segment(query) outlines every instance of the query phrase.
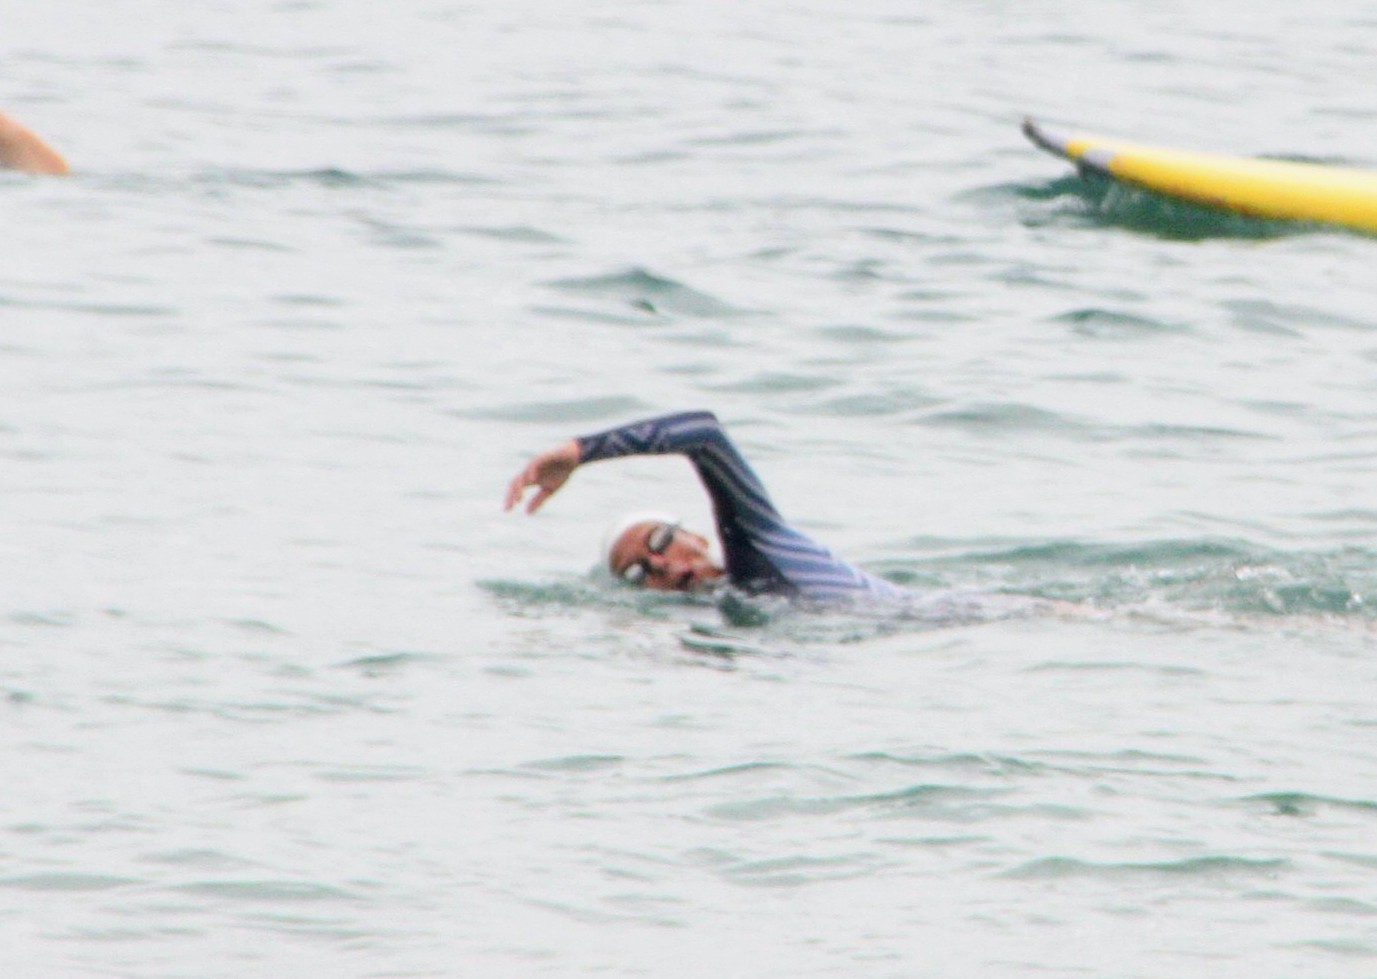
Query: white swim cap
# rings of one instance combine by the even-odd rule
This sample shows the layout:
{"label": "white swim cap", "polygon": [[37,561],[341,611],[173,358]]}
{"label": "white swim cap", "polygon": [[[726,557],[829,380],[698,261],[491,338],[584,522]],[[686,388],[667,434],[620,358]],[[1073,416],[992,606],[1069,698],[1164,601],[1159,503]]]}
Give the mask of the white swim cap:
{"label": "white swim cap", "polygon": [[628,513],[614,521],[606,530],[601,547],[602,567],[611,573],[612,567],[613,549],[626,531],[637,524],[649,522],[673,524],[679,524],[678,518],[663,511],[644,510]]}

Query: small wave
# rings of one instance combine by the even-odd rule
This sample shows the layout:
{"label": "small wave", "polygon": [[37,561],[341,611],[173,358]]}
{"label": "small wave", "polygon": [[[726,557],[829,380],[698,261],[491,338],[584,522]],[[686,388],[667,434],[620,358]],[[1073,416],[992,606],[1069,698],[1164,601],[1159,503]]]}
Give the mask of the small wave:
{"label": "small wave", "polygon": [[1322,809],[1341,809],[1366,814],[1377,815],[1377,801],[1360,799],[1347,799],[1313,794],[1297,791],[1281,791],[1257,794],[1243,797],[1240,802],[1251,807],[1258,806],[1275,815],[1303,817],[1310,816]]}
{"label": "small wave", "polygon": [[1173,861],[1150,862],[1101,863],[1066,857],[1051,857],[1035,859],[1005,872],[1001,876],[1014,879],[1033,880],[1051,880],[1078,877],[1098,878],[1113,881],[1128,878],[1159,877],[1195,877],[1211,879],[1222,879],[1241,874],[1256,874],[1273,875],[1289,866],[1289,861],[1279,858],[1251,858],[1227,856],[1205,856]]}
{"label": "small wave", "polygon": [[983,801],[1007,791],[1000,788],[976,788],[936,784],[918,784],[887,792],[853,795],[811,797],[777,796],[721,804],[711,808],[708,813],[717,818],[733,821],[762,821],[794,816],[828,815],[859,809],[890,813],[918,808],[948,810],[953,802],[965,804],[973,800]]}
{"label": "small wave", "polygon": [[525,763],[524,768],[545,772],[578,773],[601,771],[618,767],[624,763],[625,758],[618,755],[601,755],[581,754],[543,759]]}
{"label": "small wave", "polygon": [[[1036,564],[1047,563],[1084,567],[1096,567],[1151,564],[1177,565],[1212,559],[1242,560],[1251,555],[1246,546],[1239,542],[1217,539],[1200,539],[1194,540],[1169,539],[1122,543],[1089,544],[1070,540],[1047,541],[965,551],[954,560],[996,564]],[[921,545],[927,547],[940,546],[940,542],[924,540]]]}
{"label": "small wave", "polygon": [[521,898],[524,903],[545,913],[554,913],[568,918],[581,924],[605,928],[632,923],[662,928],[679,928],[685,925],[684,920],[657,913],[644,913],[643,905],[657,906],[672,899],[656,896],[637,896],[633,898],[623,897],[607,902],[616,905],[629,906],[630,910],[606,910],[606,903],[597,907],[581,906],[572,902],[525,896]]}
{"label": "small wave", "polygon": [[548,317],[556,319],[618,327],[640,327],[650,323],[660,323],[659,315],[653,307],[639,306],[633,303],[623,312],[616,312],[604,309],[593,309],[547,304],[533,304],[528,307],[531,312],[542,318]]}
{"label": "small wave", "polygon": [[645,269],[637,267],[625,271],[598,276],[556,280],[546,283],[549,287],[566,292],[597,297],[652,312],[701,318],[730,317],[742,315],[745,311],[711,295],[674,280],[656,275]]}
{"label": "small wave", "polygon": [[1128,427],[1118,430],[1116,438],[1123,440],[1136,439],[1160,441],[1204,442],[1225,439],[1229,440],[1278,441],[1274,436],[1258,432],[1214,426],[1153,423],[1139,426]]}
{"label": "small wave", "polygon": [[735,863],[719,869],[720,876],[734,883],[755,886],[782,887],[795,887],[820,882],[841,880],[874,874],[883,861],[874,854],[858,853],[831,857],[818,857],[798,855]]}
{"label": "small wave", "polygon": [[647,617],[663,619],[674,613],[686,610],[699,610],[711,604],[703,597],[678,593],[646,590],[615,586],[599,581],[598,576],[591,574],[584,577],[535,582],[501,579],[482,579],[477,584],[515,614],[533,616],[550,612],[561,613],[570,609],[600,608],[605,609],[621,609],[630,608]]}
{"label": "small wave", "polygon": [[1312,948],[1340,956],[1354,958],[1377,958],[1377,946],[1356,940],[1342,939],[1316,939],[1295,943],[1297,947]]}
{"label": "small wave", "polygon": [[487,579],[478,582],[478,586],[497,598],[509,601],[519,606],[537,606],[547,605],[570,606],[586,606],[596,604],[602,591],[586,580],[543,582],[531,582],[511,580]]}
{"label": "small wave", "polygon": [[180,769],[181,773],[190,777],[199,778],[223,782],[233,782],[244,781],[249,777],[243,773],[215,768],[193,767]]}
{"label": "small wave", "polygon": [[744,775],[753,777],[763,774],[786,773],[795,771],[798,766],[789,763],[777,762],[753,761],[693,772],[669,774],[662,777],[664,782],[688,782],[700,780],[712,780],[728,777],[736,777]]}
{"label": "small wave", "polygon": [[1327,858],[1366,869],[1377,870],[1377,855],[1366,853],[1329,852],[1322,854]]}
{"label": "small wave", "polygon": [[1235,325],[1249,331],[1273,335],[1301,336],[1294,324],[1304,324],[1307,330],[1319,327],[1367,334],[1371,329],[1371,321],[1339,314],[1316,307],[1277,303],[1264,299],[1241,299],[1223,301],[1220,306],[1232,313]]}
{"label": "small wave", "polygon": [[688,145],[699,147],[729,147],[770,146],[804,140],[823,138],[834,138],[843,134],[837,131],[784,130],[766,130],[754,131],[744,130],[716,136],[695,137],[686,141]]}
{"label": "small wave", "polygon": [[369,235],[372,242],[385,247],[416,249],[436,249],[441,247],[440,239],[414,227],[380,220],[358,214],[354,219]]}
{"label": "small wave", "polygon": [[368,677],[378,677],[394,674],[420,663],[424,663],[437,658],[433,656],[419,653],[399,652],[364,656],[349,660],[339,664],[339,668],[355,670]]}
{"label": "small wave", "polygon": [[704,385],[705,390],[750,394],[771,394],[809,392],[823,390],[834,387],[842,383],[839,379],[813,375],[806,375],[777,371],[766,371],[757,373],[745,379],[719,384]]}
{"label": "small wave", "polygon": [[1129,607],[1159,600],[1177,608],[1243,615],[1331,615],[1366,618],[1377,616],[1365,597],[1377,589],[1377,554],[1355,548],[1329,553],[1285,553],[1237,540],[1207,538],[1095,544],[1072,541],[1055,541],[963,550],[957,542],[917,540],[910,546],[948,552],[895,568],[917,578],[949,579],[976,576],[997,579],[999,588],[1047,597],[1117,607]]}
{"label": "small wave", "polygon": [[709,632],[699,627],[679,636],[679,642],[685,648],[695,653],[708,654],[730,660],[742,655],[758,657],[778,654],[767,647],[754,642],[716,632]]}
{"label": "small wave", "polygon": [[220,880],[194,882],[172,886],[170,890],[193,895],[247,902],[311,902],[356,900],[357,896],[350,891],[336,886],[316,882],[285,880]]}
{"label": "small wave", "polygon": [[105,890],[145,883],[138,879],[112,875],[72,872],[55,872],[22,876],[0,878],[0,888],[9,888],[34,891],[94,891]]}
{"label": "small wave", "polygon": [[358,711],[370,713],[385,712],[387,710],[362,698],[302,693],[285,695],[296,698],[271,701],[216,701],[185,698],[154,700],[125,695],[113,695],[102,698],[103,703],[121,707],[131,707],[177,715],[205,715],[247,724],[283,724],[306,718],[330,716]]}
{"label": "small wave", "polygon": [[849,756],[851,760],[869,764],[892,765],[923,768],[932,767],[945,769],[972,770],[988,774],[1033,773],[1045,771],[1049,767],[1042,763],[1006,756],[978,753],[948,753],[926,756],[920,755],[910,756],[881,751],[872,751]]}
{"label": "small wave", "polygon": [[429,130],[438,129],[455,129],[497,135],[526,135],[538,129],[535,121],[517,114],[485,113],[456,113],[452,112],[409,115],[397,115],[357,121],[361,124],[392,128]]}
{"label": "small wave", "polygon": [[869,324],[841,324],[821,327],[815,330],[815,335],[822,339],[846,344],[867,345],[904,342],[910,338],[902,333],[883,330]]}
{"label": "small wave", "polygon": [[530,244],[568,244],[570,239],[528,225],[508,225],[504,226],[477,226],[462,228],[463,232],[470,235],[501,241]]}
{"label": "small wave", "polygon": [[1053,210],[1040,209],[1024,216],[1025,223],[1033,226],[1071,221],[1083,225],[1119,227],[1169,240],[1194,241],[1217,238],[1232,238],[1250,240],[1273,239],[1314,232],[1323,226],[1299,222],[1264,219],[1198,205],[1127,185],[1092,171],[1085,171],[1079,174],[1036,184],[1008,185],[987,189],[986,193],[997,198],[1011,198],[1043,205],[1053,203],[1058,206]]}
{"label": "small wave", "polygon": [[298,938],[330,941],[355,945],[361,942],[378,940],[379,932],[371,922],[367,927],[346,925],[331,917],[318,920],[295,913],[287,915],[258,912],[246,915],[237,923],[240,927]]}
{"label": "small wave", "polygon": [[332,767],[313,773],[313,777],[321,781],[343,783],[400,782],[422,780],[430,774],[427,770],[416,766],[394,765]]}
{"label": "small wave", "polygon": [[1066,324],[1074,333],[1098,339],[1130,339],[1167,333],[1189,333],[1188,327],[1119,311],[1090,307],[1058,314],[1052,318],[1052,322]]}
{"label": "small wave", "polygon": [[265,240],[233,237],[225,237],[211,236],[206,239],[206,243],[219,247],[250,251],[261,251],[287,253],[294,251],[292,247],[279,243]]}
{"label": "small wave", "polygon": [[23,300],[0,295],[0,306],[7,306],[39,310],[58,310],[68,312],[87,313],[104,316],[150,318],[175,316],[179,311],[174,307],[138,304],[59,301],[60,300]]}
{"label": "small wave", "polygon": [[1065,198],[1084,201],[1086,194],[1085,181],[1075,174],[1068,174],[1053,179],[1033,184],[1023,183],[1001,184],[976,192],[984,195],[1034,201],[1053,201]]}
{"label": "small wave", "polygon": [[[1161,767],[1166,767],[1173,776],[1185,774],[1202,774],[1191,771],[1182,771],[1181,766],[1188,766],[1192,769],[1203,764],[1205,759],[1191,755],[1169,754],[1134,748],[1128,748],[1107,752],[1096,752],[1062,749],[1036,752],[1041,757],[1048,758],[1049,762],[1034,762],[1058,771],[1087,772],[1139,772],[1158,775]],[[1204,772],[1204,777],[1232,780],[1233,776]]]}
{"label": "small wave", "polygon": [[1056,672],[1081,673],[1100,672],[1141,672],[1159,676],[1176,677],[1207,675],[1206,671],[1200,668],[1152,663],[1123,662],[1119,661],[1047,661],[1027,668],[1026,672],[1033,673]]}
{"label": "small wave", "polygon": [[76,624],[76,617],[74,613],[63,611],[37,611],[22,610],[11,613],[8,617],[9,621],[15,624],[26,626],[61,627],[68,627]]}
{"label": "small wave", "polygon": [[1087,431],[1087,425],[1067,416],[1025,404],[1006,403],[973,403],[961,408],[932,412],[918,419],[919,424],[935,427],[954,427],[984,434],[999,433],[1053,432],[1063,434],[1073,434]]}
{"label": "small wave", "polygon": [[[906,388],[863,393],[828,399],[796,409],[800,413],[805,413],[825,417],[847,418],[852,417],[880,417],[894,415],[901,415],[928,410],[938,403],[936,399],[916,389]],[[925,423],[932,424],[957,423],[955,418],[941,419],[936,416],[927,416]]]}
{"label": "small wave", "polygon": [[385,188],[401,185],[437,185],[485,186],[500,183],[497,179],[481,175],[443,170],[408,170],[359,172],[338,167],[320,167],[300,170],[264,170],[242,169],[205,173],[194,178],[196,183],[209,188],[229,186],[256,189],[275,189],[305,185],[312,185],[328,189],[352,189]]}
{"label": "small wave", "polygon": [[1334,897],[1313,899],[1306,905],[1312,910],[1327,914],[1355,915],[1365,917],[1372,917],[1377,916],[1377,906],[1369,902],[1350,898]]}
{"label": "small wave", "polygon": [[348,51],[345,47],[322,45],[311,46],[258,44],[206,39],[193,39],[173,42],[168,45],[170,51],[185,51],[199,53],[228,53],[281,58],[294,61],[337,56]]}
{"label": "small wave", "polygon": [[256,635],[289,636],[290,632],[284,628],[269,622],[257,619],[232,619],[225,620],[225,624],[242,631]]}
{"label": "small wave", "polygon": [[296,171],[250,170],[229,170],[202,176],[198,182],[212,186],[227,185],[259,189],[272,189],[303,184],[310,184],[330,188],[348,188],[369,186],[377,183],[366,176],[342,168],[326,167]]}

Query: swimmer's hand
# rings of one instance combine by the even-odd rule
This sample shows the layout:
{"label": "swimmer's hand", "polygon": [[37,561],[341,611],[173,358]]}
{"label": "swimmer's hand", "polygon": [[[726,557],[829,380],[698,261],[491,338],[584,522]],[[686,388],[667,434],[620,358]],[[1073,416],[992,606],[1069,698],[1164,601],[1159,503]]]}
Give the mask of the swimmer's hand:
{"label": "swimmer's hand", "polygon": [[506,493],[504,509],[510,511],[519,503],[528,488],[536,487],[537,491],[527,503],[526,511],[529,515],[539,509],[549,497],[561,488],[581,461],[578,443],[573,439],[536,457],[511,480]]}

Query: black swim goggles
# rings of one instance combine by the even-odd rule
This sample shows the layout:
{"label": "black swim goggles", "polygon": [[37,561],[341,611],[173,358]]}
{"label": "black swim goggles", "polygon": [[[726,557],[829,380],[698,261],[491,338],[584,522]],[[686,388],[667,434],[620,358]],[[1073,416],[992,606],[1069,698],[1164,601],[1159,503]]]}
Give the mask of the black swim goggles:
{"label": "black swim goggles", "polygon": [[[649,531],[646,543],[647,555],[663,555],[670,545],[681,524],[677,522],[659,523]],[[624,567],[618,575],[625,583],[636,585],[641,584],[651,570],[647,558],[643,557]]]}

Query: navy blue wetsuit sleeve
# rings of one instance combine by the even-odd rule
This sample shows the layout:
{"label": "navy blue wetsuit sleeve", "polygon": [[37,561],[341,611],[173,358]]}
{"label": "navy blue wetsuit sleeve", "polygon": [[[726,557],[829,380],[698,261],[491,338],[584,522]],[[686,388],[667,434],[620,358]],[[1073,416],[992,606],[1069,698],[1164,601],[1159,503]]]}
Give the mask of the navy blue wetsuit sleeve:
{"label": "navy blue wetsuit sleeve", "polygon": [[633,455],[683,454],[692,463],[711,500],[729,579],[736,586],[752,593],[779,593],[814,598],[830,598],[859,593],[889,594],[893,587],[849,565],[782,519],[760,480],[712,413],[699,411],[652,418],[577,439],[582,463]]}
{"label": "navy blue wetsuit sleeve", "polygon": [[732,583],[754,592],[790,592],[794,590],[783,573],[762,552],[757,542],[764,534],[786,527],[760,480],[726,434],[716,417],[710,412],[690,412],[641,421],[578,439],[582,463],[632,455],[683,454],[691,462],[711,499],[717,531],[721,542],[727,571]]}

